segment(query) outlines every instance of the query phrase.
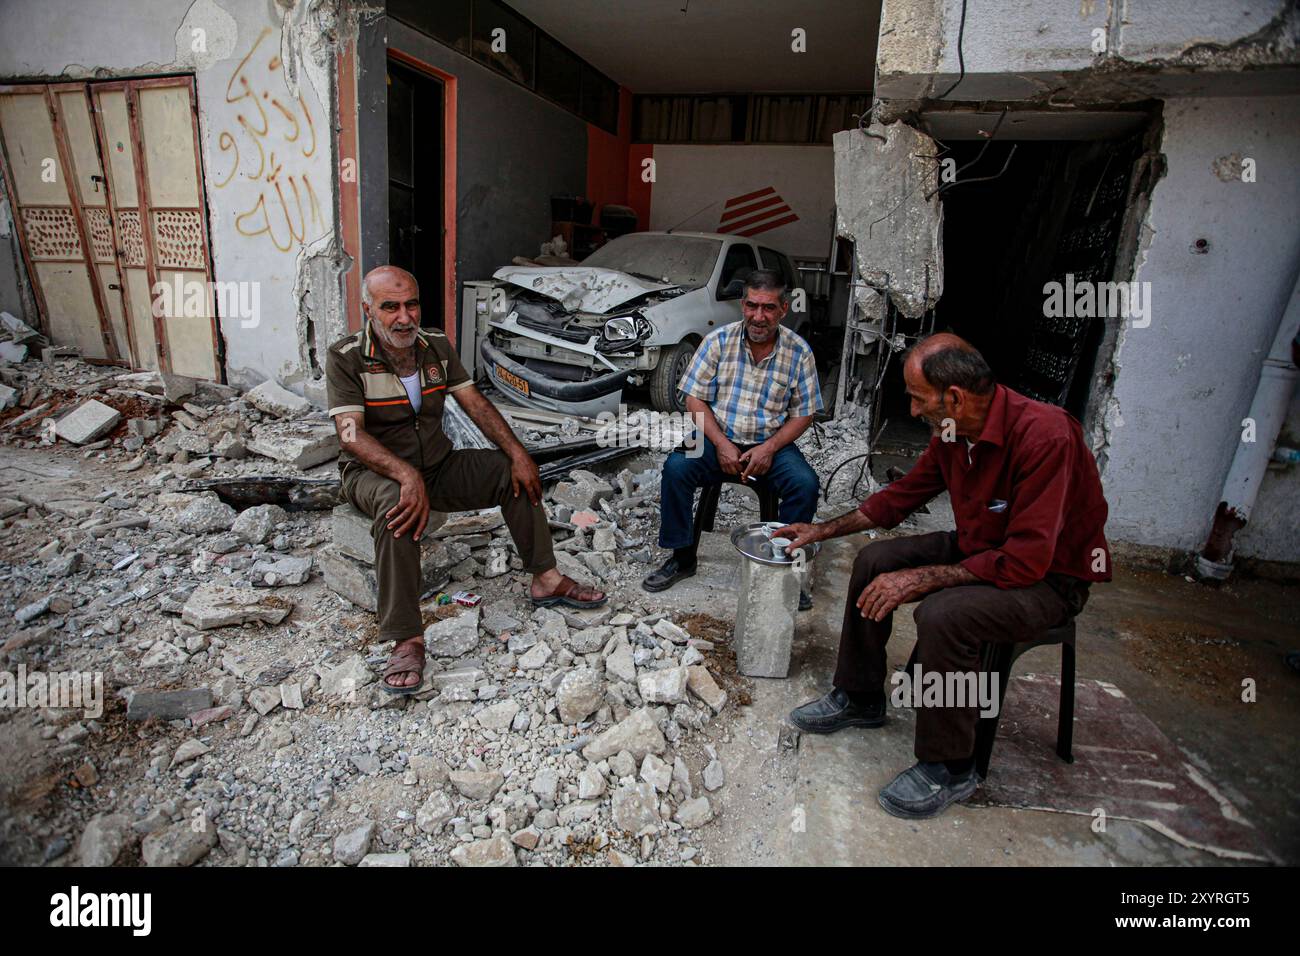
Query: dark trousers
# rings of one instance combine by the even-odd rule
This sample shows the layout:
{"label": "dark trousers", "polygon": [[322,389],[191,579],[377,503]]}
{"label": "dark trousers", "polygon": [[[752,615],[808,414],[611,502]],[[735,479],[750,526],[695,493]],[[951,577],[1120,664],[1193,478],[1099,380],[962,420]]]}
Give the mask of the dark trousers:
{"label": "dark trousers", "polygon": [[[709,484],[717,484],[734,477],[723,472],[718,462],[716,447],[704,436],[701,456],[690,458],[679,448],[665,459],[661,483],[661,518],[658,542],[660,547],[675,549],[693,547],[693,513],[696,489]],[[774,456],[769,470],[764,477],[776,489],[779,499],[778,517],[783,523],[808,522],[814,517],[819,489],[819,478],[793,443],[780,449]],[[742,453],[752,446],[738,446]]]}
{"label": "dark trousers", "polygon": [[[1081,610],[1087,597],[1088,583],[1053,574],[1048,579],[1025,588],[1001,589],[988,583],[946,588],[923,597],[913,612],[917,633],[917,659],[923,673],[977,672],[983,642],[1022,642],[1062,623]],[[892,614],[877,622],[863,616],[855,603],[865,587],[878,575],[907,568],[959,562],[963,556],[956,547],[956,532],[940,532],[874,542],[861,549],[855,561],[845,607],[834,686],[849,692],[883,692],[889,696],[886,680],[886,647],[892,628]],[[914,754],[922,762],[968,759],[973,753],[979,707],[918,706]]]}
{"label": "dark trousers", "polygon": [[[498,449],[457,449],[423,472],[430,510],[450,513],[498,506],[527,572],[538,573],[556,566],[545,507],[532,504],[524,491],[514,497],[509,458]],[[421,592],[421,542],[413,540],[410,530],[397,539],[388,527],[387,512],[400,502],[400,484],[357,464],[348,465],[342,481],[343,498],[372,519],[372,534],[375,545],[378,592],[379,641],[403,640],[423,634],[419,599]]]}

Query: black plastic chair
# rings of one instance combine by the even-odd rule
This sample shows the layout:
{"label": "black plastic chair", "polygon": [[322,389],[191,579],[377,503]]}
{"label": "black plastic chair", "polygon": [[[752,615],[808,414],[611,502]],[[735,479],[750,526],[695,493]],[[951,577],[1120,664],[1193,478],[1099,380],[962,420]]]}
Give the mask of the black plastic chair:
{"label": "black plastic chair", "polygon": [[740,482],[737,477],[729,476],[721,482],[702,486],[700,498],[696,510],[693,525],[693,541],[697,548],[703,531],[713,531],[723,483],[738,484],[750,488],[757,493],[759,502],[760,520],[764,522],[776,521],[779,505],[779,499],[776,489],[761,476],[753,482]]}
{"label": "black plastic chair", "polygon": [[[1075,655],[1076,633],[1075,618],[1071,617],[1066,623],[1048,630],[1039,638],[1019,643],[985,642],[981,650],[980,667],[981,673],[996,673],[999,677],[999,697],[997,714],[990,717],[980,717],[977,724],[974,756],[976,770],[982,778],[986,778],[1007,688],[1014,663],[1022,655],[1033,648],[1060,644],[1062,649],[1061,687],[1058,711],[1057,754],[1067,763],[1073,763],[1072,746],[1074,713]],[[916,662],[915,646],[907,665],[907,671],[910,675]]]}

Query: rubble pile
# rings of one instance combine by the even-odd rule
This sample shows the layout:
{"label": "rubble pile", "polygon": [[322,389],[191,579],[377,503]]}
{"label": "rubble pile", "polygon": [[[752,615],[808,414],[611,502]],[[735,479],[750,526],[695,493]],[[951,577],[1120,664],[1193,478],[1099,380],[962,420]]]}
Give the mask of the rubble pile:
{"label": "rubble pile", "polygon": [[[103,675],[104,711],[0,708],[0,735],[31,735],[49,792],[40,814],[8,812],[0,843],[8,862],[174,865],[460,865],[690,863],[708,858],[695,832],[715,817],[726,775],[713,747],[736,707],[720,684],[725,648],[696,637],[652,606],[636,585],[653,559],[658,515],[659,455],[645,454],[612,478],[577,468],[549,489],[548,503],[561,571],[612,593],[608,607],[584,611],[532,608],[518,556],[497,511],[449,515],[422,543],[429,568],[424,691],[410,698],[386,694],[378,683],[391,645],[379,644],[363,597],[330,580],[330,555],[365,568],[365,517],[265,503],[237,508],[210,491],[185,490],[193,479],[227,475],[330,475],[334,472],[324,416],[274,383],[247,392],[150,372],[128,373],[56,356],[7,368],[18,402],[0,417],[0,452],[74,463],[67,478],[0,492],[0,571],[4,669]],[[437,604],[433,582],[483,595],[475,609]],[[581,427],[562,421],[533,427],[539,439],[570,440]],[[733,509],[757,508],[752,495],[741,491]]]}

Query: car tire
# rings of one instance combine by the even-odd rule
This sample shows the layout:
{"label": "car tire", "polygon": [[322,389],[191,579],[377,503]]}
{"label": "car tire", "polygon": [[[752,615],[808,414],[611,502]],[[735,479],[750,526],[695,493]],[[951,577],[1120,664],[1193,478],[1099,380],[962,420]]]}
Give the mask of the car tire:
{"label": "car tire", "polygon": [[697,343],[687,340],[661,352],[660,360],[653,373],[650,385],[650,395],[652,407],[659,412],[686,412],[684,396],[677,388],[677,384],[688,369],[696,348]]}

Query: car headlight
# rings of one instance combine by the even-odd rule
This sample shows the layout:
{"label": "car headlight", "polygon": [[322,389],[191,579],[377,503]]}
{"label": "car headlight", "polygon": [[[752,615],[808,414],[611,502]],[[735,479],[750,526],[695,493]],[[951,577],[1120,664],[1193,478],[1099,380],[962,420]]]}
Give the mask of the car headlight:
{"label": "car headlight", "polygon": [[640,316],[621,316],[608,320],[603,326],[603,337],[607,343],[619,343],[628,344],[633,343],[649,335],[653,330],[648,320]]}

